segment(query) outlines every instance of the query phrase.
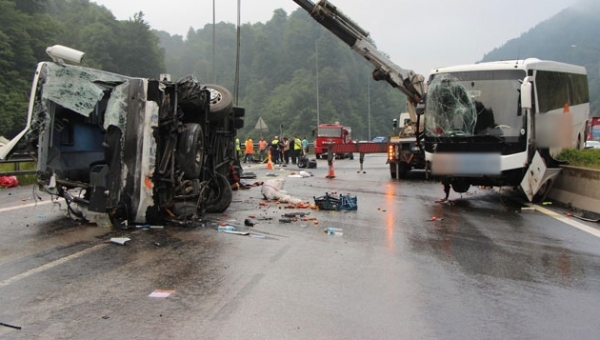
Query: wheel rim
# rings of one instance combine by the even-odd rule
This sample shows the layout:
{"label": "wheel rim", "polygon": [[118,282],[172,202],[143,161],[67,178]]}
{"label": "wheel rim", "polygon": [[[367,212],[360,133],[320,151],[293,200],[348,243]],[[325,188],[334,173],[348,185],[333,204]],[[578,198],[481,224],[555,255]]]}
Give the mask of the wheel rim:
{"label": "wheel rim", "polygon": [[209,87],[210,97],[210,101],[211,105],[215,105],[222,101],[223,97],[222,93],[214,89],[210,88]]}

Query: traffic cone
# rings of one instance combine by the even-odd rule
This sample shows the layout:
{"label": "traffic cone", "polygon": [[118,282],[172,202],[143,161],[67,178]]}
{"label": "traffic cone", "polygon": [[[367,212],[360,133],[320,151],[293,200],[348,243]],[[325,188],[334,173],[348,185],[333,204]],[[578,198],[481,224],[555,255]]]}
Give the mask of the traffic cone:
{"label": "traffic cone", "polygon": [[327,178],[335,178],[334,168],[333,163],[333,161],[328,161],[329,168],[328,173],[326,177]]}
{"label": "traffic cone", "polygon": [[268,156],[268,160],[267,164],[266,169],[274,169],[274,168],[271,157],[271,152],[269,149]]}

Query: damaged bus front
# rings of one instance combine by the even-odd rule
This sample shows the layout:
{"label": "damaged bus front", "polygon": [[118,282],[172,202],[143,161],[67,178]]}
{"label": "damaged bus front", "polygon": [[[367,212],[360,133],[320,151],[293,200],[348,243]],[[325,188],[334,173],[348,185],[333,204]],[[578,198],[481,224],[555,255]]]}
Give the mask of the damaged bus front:
{"label": "damaged bus front", "polygon": [[536,196],[545,194],[560,170],[555,156],[564,148],[580,148],[584,140],[585,122],[589,114],[589,95],[585,68],[556,62],[528,59],[517,61],[494,62],[452,67],[434,70],[430,76],[425,110],[425,145],[426,157],[433,175],[441,179],[446,187],[446,200],[448,196],[449,185],[458,193],[466,192],[471,185],[484,186],[521,186],[530,201]]}
{"label": "damaged bus front", "polygon": [[232,96],[227,90],[217,85],[202,85],[191,75],[177,82],[130,77],[88,68],[65,64],[60,61],[38,63],[31,93],[26,128],[6,146],[0,149],[0,158],[5,159],[14,152],[33,154],[37,159],[37,180],[41,190],[66,199],[71,214],[98,223],[109,221],[115,225],[135,223],[163,223],[167,221],[186,223],[199,220],[205,212],[221,212],[227,209],[232,199],[231,187],[227,175],[237,160],[234,144],[236,129],[243,126],[243,109],[232,107]]}

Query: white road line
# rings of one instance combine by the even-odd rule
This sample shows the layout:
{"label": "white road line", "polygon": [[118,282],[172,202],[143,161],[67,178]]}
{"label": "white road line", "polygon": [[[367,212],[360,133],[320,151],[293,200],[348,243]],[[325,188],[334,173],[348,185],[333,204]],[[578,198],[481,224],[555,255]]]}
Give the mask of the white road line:
{"label": "white road line", "polygon": [[38,205],[42,205],[51,203],[54,201],[50,200],[48,200],[44,201],[26,204],[18,206],[9,207],[5,208],[0,208],[0,212],[15,210],[24,208],[33,207]]}
{"label": "white road line", "polygon": [[0,282],[0,289],[6,286],[33,275],[60,265],[68,261],[75,259],[92,252],[98,249],[106,246],[106,244],[99,244],[84,250],[59,259],[48,263],[39,267],[29,270],[20,274],[4,280]]}
{"label": "white road line", "polygon": [[538,205],[532,204],[530,206],[534,207],[538,211],[558,220],[563,222],[592,235],[600,238],[600,230],[594,228],[566,216],[564,216],[553,211]]}

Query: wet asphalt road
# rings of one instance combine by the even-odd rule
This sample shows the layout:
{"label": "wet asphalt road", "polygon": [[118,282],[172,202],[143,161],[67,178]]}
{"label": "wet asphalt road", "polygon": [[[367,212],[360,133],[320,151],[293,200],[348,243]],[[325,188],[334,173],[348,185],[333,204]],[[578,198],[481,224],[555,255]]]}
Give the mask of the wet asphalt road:
{"label": "wet asphalt road", "polygon": [[[260,187],[234,192],[234,201],[226,214],[209,215],[204,227],[118,230],[83,224],[64,218],[64,205],[49,204],[47,195],[34,207],[31,187],[0,190],[0,322],[23,327],[20,331],[0,325],[0,339],[598,339],[600,332],[600,238],[538,211],[522,211],[517,194],[478,189],[462,196],[452,193],[453,204],[434,203],[442,195],[441,184],[422,179],[418,173],[409,181],[391,181],[383,156],[367,156],[364,173],[357,173],[358,159],[335,161],[335,180],[326,179],[326,161],[320,160],[318,169],[308,169],[316,176],[308,178],[287,178],[293,168],[266,170],[263,165],[245,168],[258,174],[257,182],[270,179],[268,172],[286,178],[285,191],[307,202],[328,192],[349,193],[358,197],[358,211],[317,211],[305,209],[286,209],[283,204],[258,205],[262,200]],[[215,220],[223,221],[265,238],[217,233]],[[307,212],[314,220],[279,223],[282,213]],[[251,227],[243,227],[243,221],[250,216],[273,218]],[[148,295],[156,289],[174,290],[168,298],[152,298]],[[131,237],[125,246],[107,243],[111,237]],[[322,231],[329,226],[342,229],[342,236],[328,235]],[[559,207],[550,206],[560,216],[563,212]],[[585,224],[598,232],[598,224]]]}

